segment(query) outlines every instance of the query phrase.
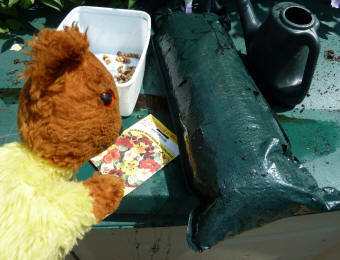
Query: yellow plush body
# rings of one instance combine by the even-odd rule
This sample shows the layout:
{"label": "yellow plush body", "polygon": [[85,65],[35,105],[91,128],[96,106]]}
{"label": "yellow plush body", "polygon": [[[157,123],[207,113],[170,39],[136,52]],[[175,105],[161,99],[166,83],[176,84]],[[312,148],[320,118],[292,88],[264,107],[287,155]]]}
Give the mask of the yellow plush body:
{"label": "yellow plush body", "polygon": [[89,190],[80,183],[68,181],[72,176],[72,169],[57,167],[30,150],[23,143],[11,143],[0,147],[0,259],[26,259],[30,260],[47,259],[62,259],[73,247],[77,239],[81,239],[85,233],[97,222],[93,212],[93,198],[89,196]]}

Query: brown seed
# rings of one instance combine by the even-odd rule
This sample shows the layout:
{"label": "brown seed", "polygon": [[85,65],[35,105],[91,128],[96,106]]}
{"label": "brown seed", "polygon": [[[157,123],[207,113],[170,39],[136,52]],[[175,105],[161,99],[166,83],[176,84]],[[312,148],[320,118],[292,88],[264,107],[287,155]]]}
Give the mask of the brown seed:
{"label": "brown seed", "polygon": [[324,55],[326,59],[330,60],[334,60],[335,58],[335,54],[334,50],[329,49],[325,51]]}
{"label": "brown seed", "polygon": [[6,73],[6,75],[10,75],[14,74],[19,70],[17,69],[10,71]]}
{"label": "brown seed", "polygon": [[123,61],[124,64],[130,64],[131,60],[128,58],[124,58]]}
{"label": "brown seed", "polygon": [[119,66],[117,70],[118,70],[119,73],[124,73],[123,65],[122,65],[120,66]]}
{"label": "brown seed", "polygon": [[135,59],[140,59],[140,55],[135,53],[129,53],[125,54],[126,57],[137,58]]}
{"label": "brown seed", "polygon": [[110,64],[111,62],[110,58],[108,58],[110,57],[104,54],[103,56],[103,60],[104,60],[106,64]]}
{"label": "brown seed", "polygon": [[124,60],[124,58],[120,56],[116,58],[116,61],[121,62],[125,61]]}

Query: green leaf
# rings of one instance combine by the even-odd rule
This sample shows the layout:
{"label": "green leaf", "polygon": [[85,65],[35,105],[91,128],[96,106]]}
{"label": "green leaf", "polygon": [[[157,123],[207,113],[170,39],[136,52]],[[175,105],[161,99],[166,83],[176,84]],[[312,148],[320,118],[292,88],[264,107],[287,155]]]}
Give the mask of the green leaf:
{"label": "green leaf", "polygon": [[73,3],[75,5],[81,5],[85,4],[86,0],[69,0],[69,2]]}
{"label": "green leaf", "polygon": [[61,11],[61,9],[63,6],[61,2],[59,1],[61,0],[40,0],[41,2],[42,3],[47,6],[57,10],[60,11]]}
{"label": "green leaf", "polygon": [[25,9],[29,8],[33,3],[34,5],[34,0],[21,0],[21,7]]}
{"label": "green leaf", "polygon": [[8,34],[9,32],[9,28],[4,27],[0,27],[0,33],[3,34]]}
{"label": "green leaf", "polygon": [[18,13],[15,7],[11,7],[3,6],[3,4],[0,8],[0,14],[5,14],[3,15],[14,17],[18,17]]}
{"label": "green leaf", "polygon": [[9,37],[10,33],[9,29],[4,23],[0,21],[0,39],[5,39]]}
{"label": "green leaf", "polygon": [[6,26],[12,30],[18,30],[24,28],[24,25],[22,23],[15,19],[7,19],[5,22]]}
{"label": "green leaf", "polygon": [[107,5],[110,7],[115,8],[126,8],[127,4],[128,1],[126,0],[116,0],[118,1],[113,1]]}
{"label": "green leaf", "polygon": [[129,0],[128,3],[128,7],[129,9],[135,4],[136,0]]}
{"label": "green leaf", "polygon": [[11,7],[20,1],[21,0],[9,0],[8,2],[8,6]]}

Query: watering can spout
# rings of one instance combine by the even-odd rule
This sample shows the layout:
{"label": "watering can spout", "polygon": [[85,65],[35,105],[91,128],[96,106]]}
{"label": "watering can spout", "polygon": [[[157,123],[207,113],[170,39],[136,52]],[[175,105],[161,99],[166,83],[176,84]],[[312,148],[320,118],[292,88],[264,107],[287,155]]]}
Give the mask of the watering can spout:
{"label": "watering can spout", "polygon": [[261,24],[257,18],[254,12],[253,7],[249,1],[250,0],[238,0],[237,3],[241,21],[242,26],[244,34],[245,43],[248,51],[249,42],[250,43],[251,42],[253,37],[260,26]]}

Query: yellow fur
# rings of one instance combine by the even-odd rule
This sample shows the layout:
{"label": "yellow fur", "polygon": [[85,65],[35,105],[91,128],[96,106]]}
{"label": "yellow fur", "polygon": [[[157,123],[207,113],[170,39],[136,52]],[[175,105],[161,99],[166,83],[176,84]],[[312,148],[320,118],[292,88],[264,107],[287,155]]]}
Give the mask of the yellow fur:
{"label": "yellow fur", "polygon": [[72,248],[76,243],[76,239],[81,239],[96,221],[92,211],[92,200],[87,189],[82,184],[68,181],[72,176],[72,169],[58,168],[28,149],[23,143],[11,143],[0,147],[0,259],[10,260],[15,259],[25,260],[52,259],[62,259]]}

